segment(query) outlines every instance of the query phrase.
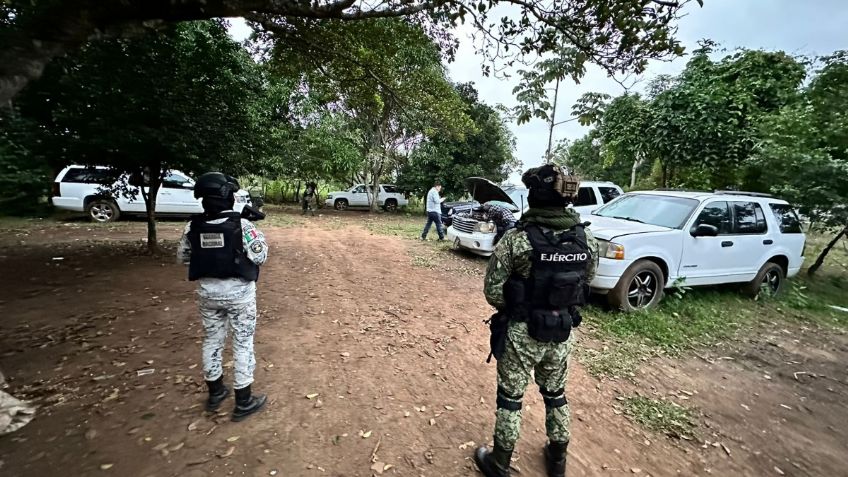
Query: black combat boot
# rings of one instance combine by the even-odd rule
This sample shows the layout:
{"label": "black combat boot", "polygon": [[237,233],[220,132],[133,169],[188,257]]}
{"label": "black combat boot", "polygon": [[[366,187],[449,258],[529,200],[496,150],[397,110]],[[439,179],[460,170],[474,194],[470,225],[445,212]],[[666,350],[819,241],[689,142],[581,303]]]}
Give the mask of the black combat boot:
{"label": "black combat boot", "polygon": [[548,477],[565,477],[567,449],[568,442],[554,442],[552,441],[547,444],[545,448],[546,467]]}
{"label": "black combat boot", "polygon": [[251,388],[249,384],[247,387],[235,390],[236,404],[232,417],[232,421],[240,421],[260,410],[264,405],[266,403],[267,397],[261,394],[253,395],[251,393]]}
{"label": "black combat boot", "polygon": [[216,411],[224,400],[229,396],[229,389],[223,384],[223,375],[217,379],[213,381],[206,381],[209,393],[209,395],[206,404],[206,410],[210,412]]}
{"label": "black combat boot", "polygon": [[485,445],[477,448],[475,452],[474,459],[479,469],[485,477],[510,477],[510,463],[513,450],[504,450],[496,441],[491,451]]}

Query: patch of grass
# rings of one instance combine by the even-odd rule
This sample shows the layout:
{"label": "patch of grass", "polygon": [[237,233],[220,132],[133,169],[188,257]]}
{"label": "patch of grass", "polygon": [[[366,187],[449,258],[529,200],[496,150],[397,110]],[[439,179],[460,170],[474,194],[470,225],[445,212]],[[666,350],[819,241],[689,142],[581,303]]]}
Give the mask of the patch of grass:
{"label": "patch of grass", "polygon": [[635,372],[642,361],[652,354],[650,349],[642,344],[629,341],[621,341],[608,344],[599,349],[584,347],[577,347],[577,357],[591,375],[600,378],[604,377],[613,379],[624,378],[635,379]]}
{"label": "patch of grass", "polygon": [[753,323],[760,312],[760,305],[731,291],[707,289],[703,290],[696,289],[686,293],[682,298],[668,296],[657,309],[633,313],[625,313],[594,308],[587,314],[593,316],[592,325],[601,335],[626,340],[641,342],[669,353],[676,353],[684,349],[711,344],[731,336],[742,327]]}
{"label": "patch of grass", "polygon": [[412,258],[412,265],[418,267],[431,269],[436,268],[437,264],[435,258],[431,256],[413,255]]}
{"label": "patch of grass", "polygon": [[416,239],[420,237],[423,226],[419,221],[414,221],[410,219],[391,217],[393,218],[370,218],[365,220],[365,228],[371,232],[383,235],[395,236],[410,239]]}
{"label": "patch of grass", "polygon": [[661,433],[671,437],[689,439],[695,434],[696,424],[694,420],[694,411],[670,401],[652,399],[641,396],[631,396],[622,398],[624,414],[634,422],[651,431]]}

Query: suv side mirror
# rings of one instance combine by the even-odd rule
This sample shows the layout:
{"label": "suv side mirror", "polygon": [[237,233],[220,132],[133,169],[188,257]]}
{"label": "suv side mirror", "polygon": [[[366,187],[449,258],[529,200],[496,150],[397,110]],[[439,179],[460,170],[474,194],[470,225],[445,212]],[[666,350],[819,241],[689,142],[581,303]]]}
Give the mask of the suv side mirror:
{"label": "suv side mirror", "polygon": [[719,232],[718,228],[712,225],[708,224],[700,224],[692,230],[690,234],[694,237],[713,237],[717,236]]}

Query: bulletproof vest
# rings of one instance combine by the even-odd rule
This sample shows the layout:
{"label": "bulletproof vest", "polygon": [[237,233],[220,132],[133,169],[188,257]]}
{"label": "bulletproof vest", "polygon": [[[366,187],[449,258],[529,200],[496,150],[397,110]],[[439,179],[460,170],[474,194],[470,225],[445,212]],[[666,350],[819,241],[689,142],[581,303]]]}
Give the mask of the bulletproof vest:
{"label": "bulletproof vest", "polygon": [[583,224],[579,224],[564,232],[558,233],[544,229],[534,224],[527,224],[524,228],[532,248],[531,258],[532,262],[530,275],[525,282],[525,305],[532,310],[566,310],[571,307],[585,304],[586,272],[592,256],[586,238]]}
{"label": "bulletproof vest", "polygon": [[[216,217],[212,217],[201,215],[192,218],[188,236],[191,246],[191,254],[189,268],[189,280],[196,280],[202,278],[241,278],[248,281],[257,281],[259,273],[259,267],[248,258],[244,250],[241,223],[240,212],[228,211],[220,214]],[[209,220],[214,220],[219,218],[227,218],[221,223],[208,223]]]}

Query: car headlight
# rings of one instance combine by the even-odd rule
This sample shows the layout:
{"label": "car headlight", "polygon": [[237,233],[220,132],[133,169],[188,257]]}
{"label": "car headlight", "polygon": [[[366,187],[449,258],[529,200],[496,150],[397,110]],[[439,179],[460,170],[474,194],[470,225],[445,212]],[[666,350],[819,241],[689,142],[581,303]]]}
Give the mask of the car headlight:
{"label": "car headlight", "polygon": [[490,222],[477,222],[474,229],[475,232],[486,233],[491,233],[495,232],[496,228],[494,224]]}
{"label": "car headlight", "polygon": [[616,243],[607,241],[599,240],[599,248],[600,256],[610,259],[619,260],[623,260],[625,257],[625,248],[623,245]]}

